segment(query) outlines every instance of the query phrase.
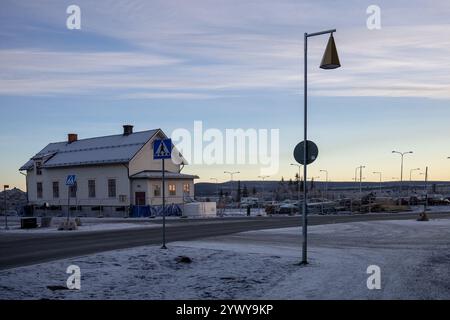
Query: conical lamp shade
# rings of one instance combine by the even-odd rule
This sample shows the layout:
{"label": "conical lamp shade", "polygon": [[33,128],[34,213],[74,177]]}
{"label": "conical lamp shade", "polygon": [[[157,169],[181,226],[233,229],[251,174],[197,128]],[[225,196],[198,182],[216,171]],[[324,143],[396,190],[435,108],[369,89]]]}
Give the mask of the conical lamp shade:
{"label": "conical lamp shade", "polygon": [[341,66],[338,55],[333,35],[331,34],[324,54],[322,60],[320,67],[320,68],[325,69],[333,69],[338,68]]}

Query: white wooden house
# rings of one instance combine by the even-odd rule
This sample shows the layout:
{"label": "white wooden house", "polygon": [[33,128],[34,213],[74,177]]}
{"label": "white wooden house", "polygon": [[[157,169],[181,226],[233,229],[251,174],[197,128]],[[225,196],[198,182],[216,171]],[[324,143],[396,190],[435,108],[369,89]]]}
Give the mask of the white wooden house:
{"label": "white wooden house", "polygon": [[[75,209],[78,214],[112,216],[116,215],[120,216],[127,215],[131,205],[160,205],[162,201],[162,183],[161,160],[153,160],[153,143],[155,139],[167,138],[161,129],[133,132],[133,125],[123,125],[123,134],[83,139],[78,139],[77,134],[68,134],[68,140],[49,144],[35,155],[19,169],[26,172],[26,181],[29,205],[33,206],[36,213],[44,209],[50,214],[59,214],[67,212],[67,208]],[[167,204],[180,204],[190,198],[194,198],[194,181],[198,176],[180,173],[185,164],[177,165],[170,159],[165,159],[165,192]],[[76,175],[76,187],[66,187],[66,179],[68,175]]]}

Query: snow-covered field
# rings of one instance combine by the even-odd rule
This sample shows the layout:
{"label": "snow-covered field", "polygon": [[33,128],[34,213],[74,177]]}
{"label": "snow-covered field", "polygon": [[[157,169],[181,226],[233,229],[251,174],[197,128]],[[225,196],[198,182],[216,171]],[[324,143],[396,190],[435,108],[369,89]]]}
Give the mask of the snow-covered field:
{"label": "snow-covered field", "polygon": [[[300,259],[301,233],[300,228],[290,228],[254,231],[193,241],[169,243],[167,251],[155,246],[141,247],[114,251],[13,269],[0,272],[0,299],[7,299],[257,299],[450,299],[450,219],[440,219],[427,222],[407,221],[381,221],[313,226],[309,227],[309,266],[303,267],[297,265]],[[66,286],[66,268],[73,263],[81,268],[81,290],[51,290],[47,286]],[[369,290],[365,284],[369,276],[366,272],[368,265],[378,265],[381,269],[381,290]],[[176,262],[177,256],[187,256],[193,259],[191,263]]]}

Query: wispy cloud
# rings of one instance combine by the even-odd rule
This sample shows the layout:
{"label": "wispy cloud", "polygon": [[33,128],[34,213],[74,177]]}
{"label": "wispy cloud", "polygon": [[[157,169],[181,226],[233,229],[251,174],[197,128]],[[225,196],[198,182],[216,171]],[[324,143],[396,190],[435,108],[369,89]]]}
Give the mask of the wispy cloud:
{"label": "wispy cloud", "polygon": [[[44,48],[7,48],[0,51],[0,95],[16,95],[103,94],[119,98],[147,99],[160,98],[196,99],[216,97],[232,92],[243,94],[248,90],[272,90],[287,94],[297,94],[302,83],[302,32],[323,28],[325,20],[339,27],[336,39],[343,67],[333,72],[323,71],[313,67],[320,61],[327,37],[315,39],[310,44],[310,66],[311,94],[346,96],[378,96],[450,98],[450,74],[443,69],[450,54],[450,41],[444,30],[450,31],[450,24],[433,21],[434,16],[440,17],[441,11],[450,10],[445,2],[435,7],[436,12],[430,12],[428,24],[420,14],[420,10],[411,6],[401,12],[398,7],[383,1],[382,9],[387,21],[379,31],[370,31],[365,28],[365,8],[360,2],[352,1],[337,5],[332,12],[323,10],[328,2],[266,1],[251,2],[233,1],[130,1],[93,3],[80,1],[83,19],[81,32],[125,41],[137,49],[132,51],[73,52]],[[25,16],[34,10],[42,13],[41,19],[56,26],[65,16],[61,14],[62,5],[41,2],[18,6]],[[391,22],[394,14],[420,18],[420,25]]]}

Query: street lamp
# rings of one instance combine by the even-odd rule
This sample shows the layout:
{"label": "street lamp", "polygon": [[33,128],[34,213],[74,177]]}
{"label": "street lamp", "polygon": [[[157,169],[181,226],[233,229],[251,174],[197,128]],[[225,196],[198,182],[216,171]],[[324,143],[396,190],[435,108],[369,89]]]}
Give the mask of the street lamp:
{"label": "street lamp", "polygon": [[400,191],[402,190],[403,172],[403,163],[404,155],[408,154],[412,154],[414,152],[410,151],[406,152],[392,151],[392,153],[396,153],[400,155],[401,155],[401,166],[400,183]]}
{"label": "street lamp", "polygon": [[4,199],[4,206],[5,222],[5,230],[8,230],[9,228],[8,229],[7,212],[7,198],[6,191],[9,187],[9,185],[4,185],[4,193],[3,191]]}
{"label": "street lamp", "polygon": [[[233,178],[234,174],[238,174],[241,172],[237,171],[232,172],[228,171],[224,171],[224,173],[230,174],[231,188],[231,197],[233,198],[232,196]],[[233,200],[232,198],[232,202]]]}
{"label": "street lamp", "polygon": [[382,182],[382,172],[373,172],[373,174],[379,174],[379,190],[381,196]]}
{"label": "street lamp", "polygon": [[238,174],[241,172],[237,171],[233,172],[225,171],[223,172],[226,173],[230,174],[230,180],[233,181],[233,178],[234,174]]}
{"label": "street lamp", "polygon": [[219,194],[218,179],[216,178],[210,178],[210,180],[214,180],[216,184],[216,190],[218,198],[219,198]]}
{"label": "street lamp", "polygon": [[359,168],[360,180],[360,184],[359,188],[360,198],[362,198],[362,169],[366,167],[364,166],[360,165],[362,166],[357,167],[358,170]]}
{"label": "street lamp", "polygon": [[413,171],[417,171],[421,169],[419,168],[413,168],[415,169],[410,169],[410,177],[409,181],[410,179],[410,185],[412,181],[412,173]]}
{"label": "street lamp", "polygon": [[320,172],[324,172],[326,173],[326,177],[325,190],[325,194],[328,199],[328,170],[320,170]]}
{"label": "street lamp", "polygon": [[267,175],[261,175],[263,176],[259,176],[257,177],[262,179],[261,190],[262,188],[262,197],[264,201],[264,180],[269,177],[271,176]]}
{"label": "street lamp", "polygon": [[362,167],[361,166],[357,166],[355,169],[355,174],[354,178],[355,184],[356,184],[358,180],[357,177],[358,170]]}
{"label": "street lamp", "polygon": [[268,175],[260,175],[262,176],[257,176],[262,179],[261,187],[262,197],[261,195],[262,201],[263,204],[264,200],[264,180],[269,177],[271,176]]}
{"label": "street lamp", "polygon": [[337,29],[333,29],[314,33],[304,33],[304,119],[304,138],[303,167],[304,171],[303,178],[304,191],[303,189],[304,197],[303,205],[302,226],[303,239],[302,250],[302,258],[301,265],[308,264],[307,259],[307,188],[306,184],[307,180],[307,139],[307,50],[308,38],[325,34],[331,34],[320,65],[320,68],[325,69],[333,69],[341,67],[333,36],[333,34]]}

